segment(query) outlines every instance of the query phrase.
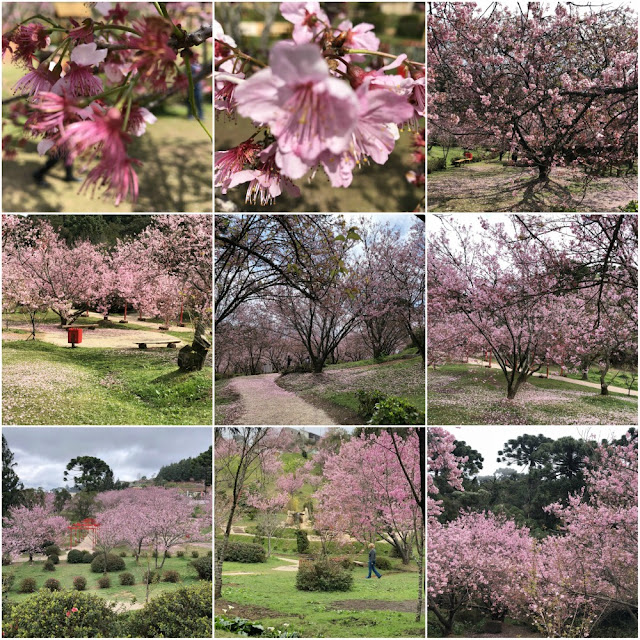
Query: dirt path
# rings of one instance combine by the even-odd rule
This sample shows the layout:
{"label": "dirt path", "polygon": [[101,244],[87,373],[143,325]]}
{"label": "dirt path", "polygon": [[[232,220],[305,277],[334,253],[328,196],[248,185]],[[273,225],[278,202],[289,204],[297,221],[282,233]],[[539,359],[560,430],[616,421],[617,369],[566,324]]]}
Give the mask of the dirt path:
{"label": "dirt path", "polygon": [[[587,387],[597,389],[601,388],[600,384],[587,381],[579,380],[574,379],[553,374],[549,374],[548,378],[551,379]],[[620,387],[609,385],[609,391],[629,395],[628,389]],[[486,366],[485,362],[470,358],[467,363],[479,366]],[[496,363],[492,361],[491,368],[499,369],[501,367]],[[630,395],[637,397],[638,395],[638,391],[632,389]]]}
{"label": "dirt path", "polygon": [[627,205],[632,200],[637,200],[637,176],[618,177],[596,177],[589,185],[583,198],[582,175],[576,170],[557,167],[552,170],[548,186],[537,183],[537,171],[531,168],[504,166],[496,161],[469,164],[464,167],[431,173],[427,181],[427,209],[432,212],[533,211],[549,211],[551,206],[564,207],[568,210],[601,212],[614,211]]}
{"label": "dirt path", "polygon": [[332,425],[337,424],[322,410],[314,407],[291,392],[285,390],[274,383],[280,374],[273,373],[254,376],[239,377],[233,378],[228,387],[240,396],[241,413],[233,424],[254,425]]}

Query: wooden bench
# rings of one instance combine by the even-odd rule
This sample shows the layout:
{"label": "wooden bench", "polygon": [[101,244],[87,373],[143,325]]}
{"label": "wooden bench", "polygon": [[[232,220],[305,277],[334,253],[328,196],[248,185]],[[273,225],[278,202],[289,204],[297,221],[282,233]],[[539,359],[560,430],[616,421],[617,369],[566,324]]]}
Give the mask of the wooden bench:
{"label": "wooden bench", "polygon": [[147,345],[152,344],[166,344],[167,348],[171,348],[175,349],[177,344],[181,342],[180,340],[170,341],[163,340],[161,341],[154,341],[138,342],[134,342],[134,344],[137,344],[139,349],[147,349]]}
{"label": "wooden bench", "polygon": [[451,163],[458,167],[461,166],[463,164],[470,162],[471,162],[471,159],[469,158],[464,158],[456,160]]}
{"label": "wooden bench", "polygon": [[96,330],[100,326],[96,324],[92,324],[90,325],[66,325],[62,326],[62,329],[67,330],[71,328],[79,328],[85,330]]}

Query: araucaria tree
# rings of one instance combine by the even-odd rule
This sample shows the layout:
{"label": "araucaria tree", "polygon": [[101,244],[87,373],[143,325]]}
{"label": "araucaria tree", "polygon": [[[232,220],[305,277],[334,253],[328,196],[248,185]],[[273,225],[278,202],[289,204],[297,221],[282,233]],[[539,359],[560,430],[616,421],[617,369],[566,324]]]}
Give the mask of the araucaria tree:
{"label": "araucaria tree", "polygon": [[435,2],[428,6],[428,124],[430,132],[438,136],[453,135],[467,146],[480,144],[503,151],[508,149],[530,166],[537,168],[540,181],[547,181],[554,166],[583,167],[592,173],[614,165],[628,164],[631,168],[637,157],[638,111],[637,48],[637,18],[631,6],[557,3],[554,12],[548,12],[542,2],[519,3],[515,8],[492,3],[482,11],[473,3]]}

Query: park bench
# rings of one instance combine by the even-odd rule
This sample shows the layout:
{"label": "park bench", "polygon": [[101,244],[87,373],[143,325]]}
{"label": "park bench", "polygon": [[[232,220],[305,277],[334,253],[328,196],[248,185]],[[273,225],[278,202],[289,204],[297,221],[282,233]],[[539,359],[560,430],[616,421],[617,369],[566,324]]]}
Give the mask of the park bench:
{"label": "park bench", "polygon": [[134,342],[134,344],[137,344],[139,349],[147,349],[147,346],[151,344],[166,344],[168,348],[178,348],[174,346],[181,342],[180,340],[169,341],[165,340],[159,341],[152,341],[138,342]]}
{"label": "park bench", "polygon": [[463,164],[471,162],[471,158],[464,158],[453,161],[453,163],[454,165],[459,167],[460,166]]}
{"label": "park bench", "polygon": [[62,328],[64,330],[68,330],[71,328],[80,328],[84,330],[95,330],[100,326],[97,324],[92,324],[90,325],[63,325]]}

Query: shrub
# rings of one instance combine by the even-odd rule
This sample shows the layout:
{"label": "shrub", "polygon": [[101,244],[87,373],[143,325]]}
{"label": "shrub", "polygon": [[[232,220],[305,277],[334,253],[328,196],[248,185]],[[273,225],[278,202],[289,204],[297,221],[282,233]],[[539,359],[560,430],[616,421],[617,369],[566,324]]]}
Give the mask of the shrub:
{"label": "shrub", "polygon": [[174,570],[166,570],[163,574],[162,578],[162,582],[176,583],[180,582],[180,575],[178,571]]}
{"label": "shrub", "polygon": [[142,583],[145,584],[158,582],[159,574],[158,576],[154,570],[148,570],[143,573]]}
{"label": "shrub", "polygon": [[78,563],[82,563],[84,555],[82,551],[75,549],[73,549],[68,552],[67,557],[67,562],[73,564]]}
{"label": "shrub", "polygon": [[3,553],[2,556],[2,566],[7,566],[12,564],[12,561],[11,554],[7,553]]}
{"label": "shrub", "polygon": [[123,558],[127,557],[127,555],[126,551],[121,551],[119,555],[122,559]]}
{"label": "shrub", "polygon": [[375,565],[378,569],[385,570],[389,570],[393,568],[393,566],[391,562],[388,558],[383,556],[377,555],[376,560],[376,565]]}
{"label": "shrub", "polygon": [[158,558],[158,551],[156,550],[155,549],[152,553],[152,557],[154,558]]}
{"label": "shrub", "polygon": [[169,550],[165,550],[164,555],[165,558],[171,558],[172,556],[171,552]]}
{"label": "shrub", "polygon": [[48,545],[48,546],[44,548],[44,554],[48,556],[55,555],[59,556],[62,553],[60,547],[57,545]]}
{"label": "shrub", "polygon": [[212,557],[213,553],[212,549],[209,549],[207,552],[207,556],[210,557]]}
{"label": "shrub", "polygon": [[313,562],[301,562],[297,573],[296,582],[296,588],[299,590],[312,591],[347,591],[351,589],[353,584],[353,574],[345,570],[337,563],[332,563],[325,560],[317,560]]}
{"label": "shrub", "polygon": [[44,587],[50,591],[60,591],[60,582],[56,579],[50,578],[45,581],[44,586]]}
{"label": "shrub", "polygon": [[306,532],[302,530],[297,530],[296,535],[297,549],[298,553],[306,553],[309,548],[309,542],[308,537]]}
{"label": "shrub", "polygon": [[400,553],[396,547],[394,546],[390,546],[388,556],[394,558],[400,558],[402,557]]}
{"label": "shrub", "polygon": [[90,564],[93,560],[99,554],[86,551],[84,551],[82,559],[82,563]]}
{"label": "shrub", "polygon": [[48,556],[48,561],[50,561],[54,564],[59,564],[59,556],[56,554],[52,554]]}
{"label": "shrub", "polygon": [[183,550],[179,550],[178,552],[177,550],[176,556],[180,558],[184,557],[185,553]]}
{"label": "shrub", "polygon": [[400,398],[394,397],[389,397],[376,404],[374,413],[368,423],[382,425],[397,425],[401,424],[418,425],[425,425],[425,413],[419,410],[412,405]]}
{"label": "shrub", "polygon": [[[107,554],[106,559],[106,572],[121,571],[125,569],[125,563],[122,558],[114,554]],[[101,573],[105,571],[105,556],[101,553],[92,560],[91,565],[91,571],[97,573]]]}
{"label": "shrub", "polygon": [[[212,637],[212,593],[211,584],[203,583],[180,588],[174,591],[154,597],[142,610],[131,612],[127,632],[128,637],[151,638],[156,637],[181,638]],[[189,615],[185,615],[185,611],[189,611]]]}
{"label": "shrub", "polygon": [[628,212],[638,212],[638,201],[636,200],[632,200],[623,208],[621,208],[621,211]]}
{"label": "shrub", "polygon": [[370,391],[362,390],[358,390],[356,393],[359,403],[359,407],[358,411],[359,415],[368,420],[374,414],[376,405],[387,398],[385,394],[377,390]]}
{"label": "shrub", "polygon": [[32,593],[36,591],[36,579],[28,577],[23,579],[20,584],[19,589],[18,588],[19,593]]}
{"label": "shrub", "polygon": [[3,594],[9,591],[12,587],[15,581],[16,576],[14,572],[9,573],[5,572],[2,572],[2,592]]}
{"label": "shrub", "polygon": [[444,157],[437,157],[427,156],[427,172],[428,174],[432,172],[444,170],[446,169],[446,163]]}
{"label": "shrub", "polygon": [[199,556],[199,552],[195,550],[191,552],[192,559],[193,558],[198,558]]}
{"label": "shrub", "polygon": [[121,585],[126,586],[130,586],[135,584],[135,578],[133,574],[129,572],[126,572],[119,574],[119,580]]}
{"label": "shrub", "polygon": [[200,579],[205,580],[212,581],[212,558],[207,556],[192,561],[191,564],[196,570]]}
{"label": "shrub", "polygon": [[349,557],[345,556],[343,557],[333,558],[333,561],[340,565],[341,568],[347,570],[351,571],[355,568],[352,559]]}
{"label": "shrub", "polygon": [[110,577],[107,575],[103,575],[102,577],[98,579],[97,583],[101,589],[109,588],[111,585]]}
{"label": "shrub", "polygon": [[54,563],[49,560],[48,560],[44,563],[43,568],[43,570],[48,571],[55,571],[55,567]]}
{"label": "shrub", "polygon": [[[98,637],[122,637],[115,628],[116,616],[103,598],[76,591],[64,591],[54,592],[42,590],[36,594],[12,606],[10,611],[3,605],[4,630],[10,635],[10,630],[19,629],[20,637],[43,638]],[[74,608],[79,609],[68,617],[65,612],[69,612]]]}
{"label": "shrub", "polygon": [[73,580],[74,589],[78,591],[85,591],[87,582],[85,577],[81,576],[76,576]]}
{"label": "shrub", "polygon": [[248,543],[228,542],[225,552],[224,560],[248,563],[266,562],[266,553],[264,548],[260,545]]}

